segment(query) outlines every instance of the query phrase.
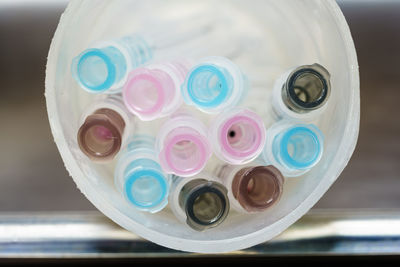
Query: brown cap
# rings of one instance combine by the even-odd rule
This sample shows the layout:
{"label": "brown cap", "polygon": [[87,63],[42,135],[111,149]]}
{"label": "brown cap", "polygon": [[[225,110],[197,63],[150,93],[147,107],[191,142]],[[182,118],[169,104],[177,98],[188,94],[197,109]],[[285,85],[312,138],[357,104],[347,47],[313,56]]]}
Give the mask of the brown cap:
{"label": "brown cap", "polygon": [[266,210],[277,202],[282,195],[283,189],[284,178],[279,170],[270,164],[269,166],[246,167],[238,171],[235,175],[232,182],[232,191],[233,195],[244,209],[249,212],[258,212]]}
{"label": "brown cap", "polygon": [[82,152],[95,162],[104,163],[111,161],[119,151],[121,147],[123,132],[125,128],[125,122],[119,113],[111,109],[104,108],[96,110],[93,114],[88,116],[78,131],[77,137],[79,146]]}

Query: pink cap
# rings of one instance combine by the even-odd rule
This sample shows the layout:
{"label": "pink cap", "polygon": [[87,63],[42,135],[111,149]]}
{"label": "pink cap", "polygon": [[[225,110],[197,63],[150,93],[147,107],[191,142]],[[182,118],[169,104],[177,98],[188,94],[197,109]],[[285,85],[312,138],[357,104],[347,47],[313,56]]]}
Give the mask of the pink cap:
{"label": "pink cap", "polygon": [[159,154],[160,164],[165,172],[174,174],[185,177],[191,176],[199,173],[205,166],[212,153],[211,149],[201,122],[194,119],[193,117],[189,119],[193,119],[192,123],[199,124],[194,127],[191,127],[190,123],[183,123],[173,119],[166,123],[164,129],[160,129],[160,134],[158,138]]}
{"label": "pink cap", "polygon": [[225,114],[216,118],[214,127],[212,127],[212,138],[214,143],[213,146],[218,157],[227,162],[233,164],[243,164],[249,162],[255,158],[261,153],[265,143],[266,130],[262,120],[257,114],[249,110],[243,109],[244,110],[239,110],[228,116]]}
{"label": "pink cap", "polygon": [[159,64],[154,64],[135,69],[130,73],[122,91],[124,102],[128,110],[137,116],[142,120],[147,121],[152,120],[169,115],[179,107],[182,102],[180,94],[180,86],[183,81],[184,77],[178,63],[161,63]]}

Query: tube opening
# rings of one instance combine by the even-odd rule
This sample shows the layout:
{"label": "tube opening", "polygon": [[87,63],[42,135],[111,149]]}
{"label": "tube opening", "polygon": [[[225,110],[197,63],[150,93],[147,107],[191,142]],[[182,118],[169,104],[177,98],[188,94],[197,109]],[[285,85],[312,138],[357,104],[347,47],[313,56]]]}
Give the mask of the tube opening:
{"label": "tube opening", "polygon": [[239,115],[232,118],[225,122],[221,128],[219,137],[221,146],[224,152],[228,154],[228,157],[237,157],[241,158],[250,157],[257,153],[261,149],[265,129],[263,129],[262,121],[261,123],[252,118],[248,116]]}
{"label": "tube opening", "polygon": [[110,109],[100,109],[86,118],[85,122],[83,123],[78,132],[77,137],[79,146],[82,152],[88,156],[92,161],[107,161],[112,160],[119,151],[121,146],[123,132],[125,125],[125,123],[120,115],[116,112]]}
{"label": "tube opening", "polygon": [[102,91],[108,89],[114,83],[116,76],[116,69],[110,58],[99,49],[91,49],[86,51],[80,56],[77,67],[77,77],[80,83],[85,87],[91,90],[96,91]]}
{"label": "tube opening", "polygon": [[257,208],[265,209],[274,204],[279,198],[282,190],[280,181],[267,169],[263,167],[253,169],[253,170],[248,173],[249,178],[247,184],[245,188],[247,192],[246,198],[247,200],[247,204]]}
{"label": "tube opening", "polygon": [[[296,111],[300,112],[306,110],[312,110],[318,108],[323,105],[326,101],[328,97],[329,93],[329,75],[327,72],[325,76],[321,73],[312,68],[301,68],[290,76],[287,88],[287,92],[289,99],[289,106]],[[323,69],[321,66],[314,64],[313,67]]]}
{"label": "tube opening", "polygon": [[324,90],[324,84],[320,77],[312,73],[302,73],[295,80],[293,85],[295,93],[298,99],[303,102],[307,103],[311,103],[315,102],[319,100],[323,94]]}
{"label": "tube opening", "polygon": [[318,159],[321,153],[321,146],[320,141],[317,135],[311,130],[305,127],[297,127],[288,131],[283,137],[281,143],[282,155],[284,160],[291,166],[297,168],[305,168],[309,167],[315,163]]}
{"label": "tube opening", "polygon": [[199,140],[193,136],[187,135],[183,136],[180,136],[170,143],[169,148],[166,153],[169,164],[173,169],[179,173],[186,173],[195,171],[202,168],[205,163],[206,158],[205,154],[205,150],[200,140]]}
{"label": "tube opening", "polygon": [[257,134],[257,130],[253,128],[251,124],[244,122],[240,122],[233,124],[228,130],[227,136],[228,142],[232,149],[242,151],[246,151],[250,149],[253,145],[254,141],[256,141],[258,137]]}
{"label": "tube opening", "polygon": [[217,67],[210,65],[202,65],[193,70],[190,75],[188,80],[187,87],[188,93],[191,100],[197,105],[204,107],[214,107],[219,105],[226,100],[229,90],[226,77]]}
{"label": "tube opening", "polygon": [[151,170],[142,170],[134,173],[126,180],[125,187],[125,193],[129,201],[135,206],[139,208],[149,208],[154,207],[160,204],[167,196],[167,185],[165,177],[159,173],[155,171]]}
{"label": "tube opening", "polygon": [[229,210],[229,201],[226,193],[226,189],[220,184],[201,179],[197,179],[192,181],[185,185],[181,192],[180,199],[187,216],[187,222],[193,229],[201,231],[218,225],[223,222],[227,215]]}
{"label": "tube opening", "polygon": [[127,106],[138,113],[153,113],[162,109],[164,97],[161,84],[152,77],[147,75],[141,75],[129,81],[128,85],[125,91],[124,99]]}
{"label": "tube opening", "polygon": [[277,169],[270,166],[260,166],[256,167],[245,168],[236,173],[232,185],[233,195],[244,209],[250,212],[258,212],[267,209],[279,200],[282,193],[283,177]]}
{"label": "tube opening", "polygon": [[102,155],[106,154],[113,148],[114,144],[114,137],[112,131],[108,128],[102,125],[93,125],[93,126],[89,128],[84,136],[84,141],[88,149],[97,155]]}
{"label": "tube opening", "polygon": [[199,195],[194,201],[193,207],[193,213],[196,218],[200,222],[205,225],[211,224],[218,220],[223,212],[224,207],[223,200],[216,193],[212,192],[205,192]]}

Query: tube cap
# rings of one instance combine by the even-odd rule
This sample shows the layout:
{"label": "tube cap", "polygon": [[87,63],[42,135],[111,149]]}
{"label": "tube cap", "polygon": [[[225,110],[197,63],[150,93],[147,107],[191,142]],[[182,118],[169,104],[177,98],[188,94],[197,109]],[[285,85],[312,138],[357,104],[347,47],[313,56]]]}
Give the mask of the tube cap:
{"label": "tube cap", "polygon": [[212,153],[210,144],[207,138],[205,127],[201,122],[193,117],[187,116],[179,116],[168,121],[162,126],[157,137],[157,144],[159,155],[160,164],[165,172],[175,174],[179,176],[186,177],[198,174],[205,166]]}
{"label": "tube cap", "polygon": [[72,68],[72,73],[74,78],[83,89],[91,93],[101,93],[111,89],[125,74],[127,70],[127,63],[122,53],[115,47],[110,46],[103,48],[93,48],[83,51],[80,55],[73,59]]}
{"label": "tube cap", "polygon": [[180,64],[171,62],[154,64],[136,69],[130,73],[123,89],[123,96],[124,102],[130,112],[138,116],[141,120],[148,121],[169,115],[179,108],[182,103],[180,92],[180,86],[183,82],[184,77],[182,73],[186,71]]}
{"label": "tube cap", "polygon": [[318,127],[312,124],[297,124],[286,121],[282,121],[272,126],[267,133],[267,142],[263,154],[265,160],[270,163],[279,168],[285,176],[298,176],[303,174],[309,170],[319,162],[323,153],[323,134],[318,128]]}
{"label": "tube cap", "polygon": [[186,103],[190,105],[193,105],[204,112],[213,113],[220,111],[226,108],[235,106],[240,100],[245,88],[245,79],[239,68],[234,63],[227,59],[222,57],[209,57],[199,61],[199,63],[190,70],[182,87],[182,94]]}
{"label": "tube cap", "polygon": [[246,167],[238,171],[234,176],[232,183],[232,193],[234,197],[242,207],[242,208],[248,212],[260,212],[269,208],[279,201],[283,191],[283,187],[284,179],[280,171],[272,165],[264,166]]}
{"label": "tube cap", "polygon": [[78,143],[80,150],[94,162],[105,163],[110,162],[120,150],[124,131],[126,125],[121,115],[111,109],[103,108],[97,110],[86,118],[84,122],[79,129],[77,136]]}
{"label": "tube cap", "polygon": [[[126,197],[130,202],[133,205],[140,210],[156,212],[162,208],[167,204],[168,188],[169,187],[165,177],[161,172],[154,169],[146,169],[144,168],[131,173],[126,177],[126,181],[124,185],[124,192]],[[148,160],[147,164],[144,164],[144,162],[140,162],[140,164],[149,165],[153,165],[155,162]]]}
{"label": "tube cap", "polygon": [[191,181],[185,185],[180,193],[179,199],[180,204],[185,211],[187,218],[187,224],[192,228],[198,231],[201,231],[218,226],[225,220],[229,212],[229,200],[227,194],[227,189],[222,184],[215,182],[202,179],[197,179]]}
{"label": "tube cap", "polygon": [[319,130],[314,126],[298,125],[291,128],[286,131],[280,136],[275,137],[276,141],[274,141],[273,152],[275,156],[280,162],[293,169],[308,169],[314,166],[319,160],[322,154],[322,145]]}
{"label": "tube cap", "polygon": [[241,109],[229,113],[229,115],[223,114],[216,118],[211,129],[211,138],[213,142],[213,147],[216,154],[219,158],[231,164],[244,164],[256,158],[261,153],[265,143],[266,130],[262,119],[255,113],[246,109]]}

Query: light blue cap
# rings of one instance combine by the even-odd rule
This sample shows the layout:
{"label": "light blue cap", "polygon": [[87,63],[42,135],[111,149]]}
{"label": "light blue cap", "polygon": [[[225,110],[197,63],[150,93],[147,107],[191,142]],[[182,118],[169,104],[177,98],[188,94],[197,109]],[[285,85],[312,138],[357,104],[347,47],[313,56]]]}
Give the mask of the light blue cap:
{"label": "light blue cap", "polygon": [[220,105],[229,98],[232,93],[233,87],[233,79],[227,70],[221,67],[216,66],[212,64],[204,64],[196,67],[191,71],[185,84],[182,89],[187,91],[187,96],[189,101],[200,108],[213,108]]}
{"label": "light blue cap", "polygon": [[164,208],[167,204],[169,185],[167,178],[163,173],[159,164],[151,159],[143,158],[134,161],[127,166],[125,174],[126,174],[124,188],[124,193],[129,202],[139,209],[145,211],[156,212]]}
{"label": "light blue cap", "polygon": [[279,134],[274,139],[272,148],[273,154],[276,160],[283,165],[291,169],[302,170],[309,169],[319,162],[323,151],[323,133],[314,125],[296,125]]}
{"label": "light blue cap", "polygon": [[93,48],[85,50],[73,60],[72,69],[73,76],[81,86],[85,90],[92,93],[100,93],[109,89],[123,78],[127,70],[127,63],[122,53],[115,47],[110,46],[103,48]]}

